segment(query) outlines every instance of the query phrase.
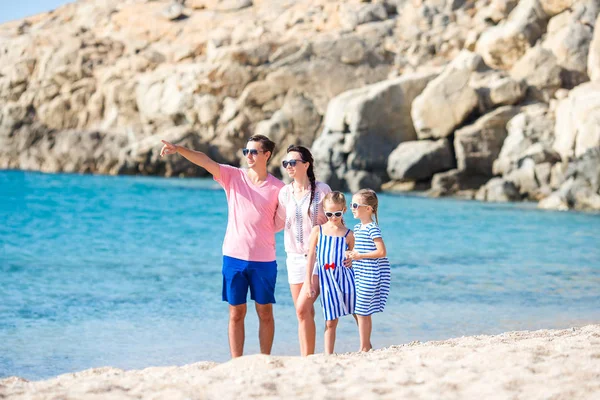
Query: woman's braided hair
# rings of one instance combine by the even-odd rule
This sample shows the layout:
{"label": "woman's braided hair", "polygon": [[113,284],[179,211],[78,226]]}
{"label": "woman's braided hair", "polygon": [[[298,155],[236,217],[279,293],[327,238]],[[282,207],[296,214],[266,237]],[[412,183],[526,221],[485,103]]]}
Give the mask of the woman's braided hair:
{"label": "woman's braided hair", "polygon": [[287,153],[293,152],[297,152],[301,155],[302,161],[309,163],[309,166],[307,170],[307,175],[309,179],[311,186],[311,194],[309,204],[308,213],[310,217],[310,213],[311,205],[315,196],[316,186],[316,178],[314,172],[314,160],[312,155],[309,149],[303,146],[299,145],[290,145],[287,149]]}

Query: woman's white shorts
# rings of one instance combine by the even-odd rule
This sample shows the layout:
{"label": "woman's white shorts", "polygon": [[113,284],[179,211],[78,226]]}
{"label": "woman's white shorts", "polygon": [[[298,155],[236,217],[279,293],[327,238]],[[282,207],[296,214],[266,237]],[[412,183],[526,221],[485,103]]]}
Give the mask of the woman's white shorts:
{"label": "woman's white shorts", "polygon": [[[286,264],[287,265],[288,279],[289,284],[299,284],[304,283],[306,275],[307,255],[303,254],[295,253],[287,253]],[[313,270],[313,274],[317,274],[317,267],[316,262]]]}

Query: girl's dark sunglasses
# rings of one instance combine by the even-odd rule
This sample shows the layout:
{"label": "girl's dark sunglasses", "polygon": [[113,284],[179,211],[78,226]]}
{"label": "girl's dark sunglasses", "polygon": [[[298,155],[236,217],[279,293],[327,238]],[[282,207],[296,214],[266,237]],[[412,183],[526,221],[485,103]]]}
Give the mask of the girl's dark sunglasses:
{"label": "girl's dark sunglasses", "polygon": [[343,212],[341,211],[337,211],[335,212],[325,212],[326,217],[329,218],[333,217],[333,216],[337,217],[341,217],[343,214]]}
{"label": "girl's dark sunglasses", "polygon": [[249,154],[254,155],[252,156],[257,156],[259,152],[264,153],[264,151],[259,150],[255,149],[251,149],[243,148],[242,151],[243,155],[246,156]]}
{"label": "girl's dark sunglasses", "polygon": [[287,161],[285,159],[282,163],[283,168],[287,168],[288,166],[288,165],[294,168],[297,164],[298,162],[303,163],[307,162],[306,161],[300,160],[291,160]]}
{"label": "girl's dark sunglasses", "polygon": [[369,206],[365,204],[356,203],[354,202],[350,204],[353,209],[357,209],[361,206]]}

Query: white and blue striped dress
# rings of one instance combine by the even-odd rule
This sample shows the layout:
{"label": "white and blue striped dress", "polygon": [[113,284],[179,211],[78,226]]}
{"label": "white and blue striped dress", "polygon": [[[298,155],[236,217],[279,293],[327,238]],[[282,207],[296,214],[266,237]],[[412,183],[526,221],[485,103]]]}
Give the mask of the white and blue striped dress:
{"label": "white and blue striped dress", "polygon": [[346,237],[350,231],[347,232],[345,236],[333,236],[323,235],[321,226],[319,226],[320,232],[316,250],[321,298],[325,320],[333,320],[345,315],[353,314],[356,302],[354,274],[352,268],[346,267],[343,264],[347,247]]}
{"label": "white and blue striped dress", "polygon": [[[387,257],[378,258],[364,259],[353,261],[353,267],[355,276],[356,292],[356,306],[355,311],[357,315],[367,316],[377,312],[382,312],[386,304],[389,293],[391,277],[390,263]],[[367,253],[377,250],[373,239],[381,238],[381,231],[378,225],[373,222],[365,225],[357,224],[354,228],[355,243],[354,250],[360,253]]]}

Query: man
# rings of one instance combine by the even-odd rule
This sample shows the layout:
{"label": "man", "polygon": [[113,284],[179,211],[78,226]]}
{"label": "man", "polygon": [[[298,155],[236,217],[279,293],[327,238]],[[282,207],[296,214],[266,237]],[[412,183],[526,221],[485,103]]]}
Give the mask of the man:
{"label": "man", "polygon": [[226,192],[228,205],[228,224],[223,246],[223,289],[222,298],[229,303],[229,344],[232,357],[240,357],[243,353],[245,334],[244,321],[247,309],[246,304],[248,288],[254,301],[259,320],[259,340],[261,353],[270,355],[274,334],[273,304],[275,300],[274,294],[277,272],[275,257],[275,232],[283,228],[284,221],[277,214],[279,189],[285,184],[268,173],[267,165],[276,144],[264,135],[254,135],[248,139],[247,145],[242,151],[248,165],[248,170],[217,163],[205,154],[163,141],[164,145],[161,151],[161,156],[178,153],[193,163],[207,170]]}

